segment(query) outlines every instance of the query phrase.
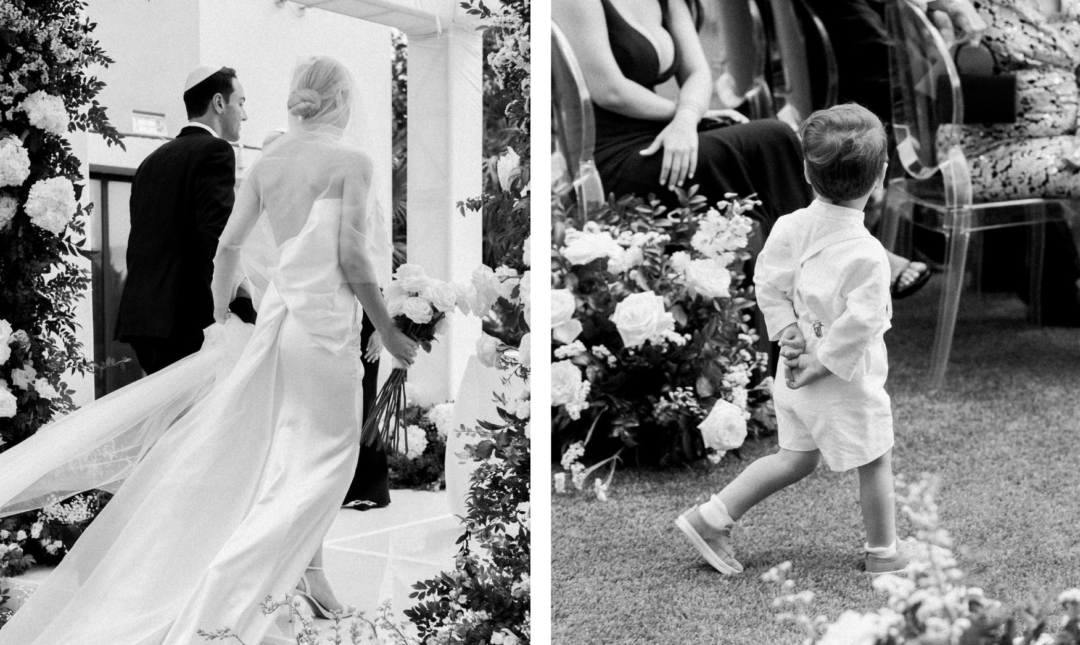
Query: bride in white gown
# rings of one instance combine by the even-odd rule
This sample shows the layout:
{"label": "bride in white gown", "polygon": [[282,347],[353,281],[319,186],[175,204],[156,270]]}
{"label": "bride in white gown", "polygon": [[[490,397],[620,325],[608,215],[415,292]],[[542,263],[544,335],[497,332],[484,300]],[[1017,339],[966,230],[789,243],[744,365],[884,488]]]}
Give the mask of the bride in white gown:
{"label": "bride in white gown", "polygon": [[[370,207],[372,163],[365,154],[342,141],[355,92],[346,68],[333,59],[318,57],[302,63],[295,71],[289,105],[294,118],[290,131],[265,151],[239,189],[235,209],[219,242],[213,285],[217,324],[208,329],[203,351],[52,424],[0,456],[0,510],[3,514],[40,506],[48,496],[124,482],[69,555],[0,632],[0,645],[175,645],[202,642],[196,631],[229,628],[248,645],[258,645],[272,622],[259,608],[264,597],[282,598],[290,592],[321,544],[353,476],[359,448],[362,365],[357,301],[370,316],[392,356],[411,364],[417,345],[394,328],[376,283],[378,261],[389,267],[388,241]],[[244,251],[259,239],[274,241],[261,252],[266,272],[246,272],[263,291],[254,331],[224,313],[238,285]]]}

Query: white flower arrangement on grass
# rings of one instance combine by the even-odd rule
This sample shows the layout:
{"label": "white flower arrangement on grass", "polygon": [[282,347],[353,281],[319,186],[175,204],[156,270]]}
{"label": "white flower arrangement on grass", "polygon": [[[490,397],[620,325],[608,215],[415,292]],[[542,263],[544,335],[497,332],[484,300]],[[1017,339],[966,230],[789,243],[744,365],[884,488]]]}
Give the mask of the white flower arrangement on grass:
{"label": "white flower arrangement on grass", "polygon": [[[737,449],[749,434],[759,436],[776,431],[766,373],[767,357],[751,324],[752,290],[741,272],[754,222],[745,214],[758,203],[753,199],[728,198],[712,207],[692,189],[682,207],[671,211],[629,196],[591,212],[588,222],[562,216],[556,203],[556,232],[552,260],[553,285],[551,303],[553,432],[561,451],[582,441],[588,450],[587,461],[605,460],[625,449],[637,450],[638,460],[665,463],[709,458],[716,463],[728,451]],[[607,497],[607,482],[592,484],[599,497]]]}

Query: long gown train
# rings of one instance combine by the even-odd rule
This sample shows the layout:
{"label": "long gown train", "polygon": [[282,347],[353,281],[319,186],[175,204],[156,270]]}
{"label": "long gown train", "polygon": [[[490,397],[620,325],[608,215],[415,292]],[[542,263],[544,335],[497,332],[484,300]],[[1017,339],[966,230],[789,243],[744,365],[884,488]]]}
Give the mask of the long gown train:
{"label": "long gown train", "polygon": [[[67,557],[0,632],[0,645],[174,645],[203,642],[196,632],[230,628],[248,645],[260,643],[271,623],[259,605],[266,596],[281,599],[298,580],[332,522],[356,468],[362,407],[362,369],[357,303],[339,266],[338,239],[341,222],[341,200],[316,201],[301,232],[279,247],[279,261],[260,305],[257,324],[233,369],[163,431]],[[100,415],[100,407],[128,405],[150,410],[166,407],[178,394],[167,390],[170,377],[222,349],[211,342],[201,353],[61,420],[69,425]],[[0,509],[18,493],[0,476]],[[22,455],[47,459],[32,443]],[[58,441],[45,428],[37,445]]]}

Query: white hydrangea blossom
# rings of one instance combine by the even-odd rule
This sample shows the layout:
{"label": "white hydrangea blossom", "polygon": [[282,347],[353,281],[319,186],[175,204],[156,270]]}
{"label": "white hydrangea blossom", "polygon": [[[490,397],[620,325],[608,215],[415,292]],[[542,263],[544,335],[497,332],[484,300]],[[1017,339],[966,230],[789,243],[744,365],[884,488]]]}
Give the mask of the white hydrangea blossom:
{"label": "white hydrangea blossom", "polygon": [[0,139],[0,187],[9,186],[21,186],[30,175],[30,162],[28,153],[20,140],[12,135]]}
{"label": "white hydrangea blossom", "polygon": [[33,224],[56,235],[62,234],[77,209],[74,188],[70,180],[65,177],[54,177],[40,180],[31,187],[25,207],[26,212]]}
{"label": "white hydrangea blossom", "polygon": [[415,459],[421,456],[427,448],[428,444],[426,433],[422,427],[415,425],[410,425],[406,427],[405,442],[407,445],[407,450],[404,455],[410,459]]}
{"label": "white hydrangea blossom", "polygon": [[43,91],[39,90],[28,95],[20,105],[20,109],[25,112],[31,125],[58,136],[62,136],[67,133],[70,119],[62,97],[51,95]]}

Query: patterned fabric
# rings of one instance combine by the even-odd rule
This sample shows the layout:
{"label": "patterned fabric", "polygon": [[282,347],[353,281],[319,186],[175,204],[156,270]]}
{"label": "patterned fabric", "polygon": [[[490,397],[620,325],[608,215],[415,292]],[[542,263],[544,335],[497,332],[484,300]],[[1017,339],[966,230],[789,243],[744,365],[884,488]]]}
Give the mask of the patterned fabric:
{"label": "patterned fabric", "polygon": [[976,0],[973,4],[989,25],[982,42],[990,49],[1001,68],[1017,75],[1017,122],[1013,124],[973,125],[950,125],[939,128],[937,146],[940,154],[955,144],[962,147],[971,164],[973,186],[977,200],[995,200],[1034,197],[1080,197],[1080,143],[1076,136],[1080,105],[1080,88],[1074,71],[1080,63],[1080,26],[1075,17],[1080,9],[1080,0],[1064,0],[1062,14],[1052,17],[1043,15],[1032,0]]}

